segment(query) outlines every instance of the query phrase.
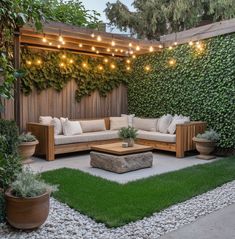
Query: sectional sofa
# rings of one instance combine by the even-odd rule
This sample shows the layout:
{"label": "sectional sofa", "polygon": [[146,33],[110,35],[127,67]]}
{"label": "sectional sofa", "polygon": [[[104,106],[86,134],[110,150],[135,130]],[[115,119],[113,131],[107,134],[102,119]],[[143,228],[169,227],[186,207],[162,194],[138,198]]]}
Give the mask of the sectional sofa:
{"label": "sectional sofa", "polygon": [[132,115],[122,115],[122,117],[110,117],[101,119],[83,120],[69,120],[64,118],[40,117],[39,123],[27,123],[27,130],[36,136],[39,142],[39,143],[36,149],[36,155],[43,156],[48,160],[55,160],[55,155],[60,154],[89,150],[94,145],[105,144],[120,141],[118,134],[118,130],[122,127],[132,126],[138,129],[138,134],[136,143],[152,146],[155,149],[170,151],[176,153],[176,157],[184,157],[185,152],[196,149],[192,139],[196,134],[204,132],[206,127],[206,123],[199,121],[190,121],[188,117],[164,115],[160,118],[153,119],[139,118]]}

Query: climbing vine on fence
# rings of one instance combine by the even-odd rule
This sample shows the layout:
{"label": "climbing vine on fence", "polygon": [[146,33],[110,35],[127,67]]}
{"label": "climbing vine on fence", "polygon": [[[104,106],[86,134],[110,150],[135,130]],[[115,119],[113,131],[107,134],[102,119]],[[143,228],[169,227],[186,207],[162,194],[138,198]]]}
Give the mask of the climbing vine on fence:
{"label": "climbing vine on fence", "polygon": [[94,57],[83,55],[73,54],[69,52],[59,52],[40,50],[32,50],[25,47],[22,51],[22,67],[25,71],[25,75],[22,80],[22,92],[26,95],[30,94],[34,88],[39,92],[51,87],[60,92],[69,81],[74,80],[77,84],[77,89],[75,95],[76,100],[79,102],[83,96],[90,95],[93,91],[98,90],[101,96],[104,96],[122,83],[126,84],[128,80],[128,74],[124,63],[122,59],[107,58],[109,62],[104,62],[104,57]]}
{"label": "climbing vine on fence", "polygon": [[195,44],[191,46],[187,44],[175,47],[173,50],[166,49],[161,53],[157,53],[147,54],[138,58],[133,66],[134,70],[131,76],[131,79],[128,85],[128,108],[130,113],[134,113],[139,116],[150,117],[158,117],[166,113],[189,115],[192,120],[203,120],[207,122],[209,127],[213,128],[221,134],[220,146],[225,148],[235,146],[235,70],[235,34],[216,37],[201,42],[202,48],[198,50]]}

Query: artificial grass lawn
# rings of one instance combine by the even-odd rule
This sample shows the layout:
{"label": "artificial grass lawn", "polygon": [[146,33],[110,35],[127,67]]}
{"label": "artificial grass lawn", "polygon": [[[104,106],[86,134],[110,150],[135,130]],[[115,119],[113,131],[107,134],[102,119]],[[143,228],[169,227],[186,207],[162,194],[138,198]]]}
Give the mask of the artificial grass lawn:
{"label": "artificial grass lawn", "polygon": [[172,205],[186,200],[235,179],[235,157],[224,159],[207,164],[194,166],[177,171],[155,176],[145,179],[140,180],[123,185],[90,175],[74,169],[69,169],[65,168],[43,173],[42,177],[50,183],[59,185],[59,191],[52,195],[58,200],[67,204],[80,212],[89,216],[99,222],[103,222],[109,227],[117,227],[150,215]]}

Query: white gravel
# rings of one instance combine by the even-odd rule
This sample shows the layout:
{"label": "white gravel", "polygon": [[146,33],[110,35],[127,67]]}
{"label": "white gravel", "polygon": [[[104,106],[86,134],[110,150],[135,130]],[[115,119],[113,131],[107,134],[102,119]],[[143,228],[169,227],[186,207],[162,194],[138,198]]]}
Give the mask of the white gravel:
{"label": "white gravel", "polygon": [[193,222],[199,217],[220,209],[225,207],[235,202],[235,181],[226,184],[213,190],[179,204],[172,206],[165,210],[159,213],[154,213],[151,217],[140,220],[115,229],[107,229],[104,224],[98,223],[87,217],[77,212],[65,205],[52,198],[51,201],[51,208],[49,217],[46,223],[38,230],[30,232],[25,232],[14,230],[5,224],[0,224],[0,238],[3,239],[11,238],[18,239],[75,239],[154,239],[166,233],[176,229],[183,225]]}

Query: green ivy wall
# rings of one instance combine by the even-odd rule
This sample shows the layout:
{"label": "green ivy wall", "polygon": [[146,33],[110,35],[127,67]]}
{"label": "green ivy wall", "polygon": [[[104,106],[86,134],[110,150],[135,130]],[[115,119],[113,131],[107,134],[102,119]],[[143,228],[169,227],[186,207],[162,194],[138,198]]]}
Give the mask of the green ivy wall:
{"label": "green ivy wall", "polygon": [[[203,120],[208,122],[209,127],[213,128],[221,134],[220,146],[227,148],[235,146],[235,34],[232,34],[209,39],[202,42],[203,50],[201,51],[197,49],[196,45],[190,46],[187,44],[175,47],[173,50],[166,49],[161,53],[157,53],[147,54],[138,58],[133,64],[133,71],[128,86],[128,109],[130,113],[134,113],[138,116],[149,117],[158,117],[166,113],[188,115],[193,120]],[[143,70],[145,66],[150,66],[150,71]],[[175,64],[170,65],[169,60],[175,60]]]}
{"label": "green ivy wall", "polygon": [[[79,102],[83,96],[90,95],[93,91],[98,90],[101,96],[104,96],[122,83],[126,84],[128,77],[125,65],[121,59],[108,58],[108,62],[106,64],[103,57],[93,57],[85,55],[75,54],[68,52],[60,52],[41,50],[34,50],[23,47],[21,57],[21,64],[22,68],[25,72],[25,76],[23,77],[21,87],[22,91],[25,95],[29,95],[33,90],[37,90],[39,92],[48,88],[53,88],[60,92],[69,81],[74,80],[77,84],[77,88],[75,96],[77,101]],[[111,64],[114,64],[115,68],[111,68]],[[84,68],[84,63],[86,64]]]}

